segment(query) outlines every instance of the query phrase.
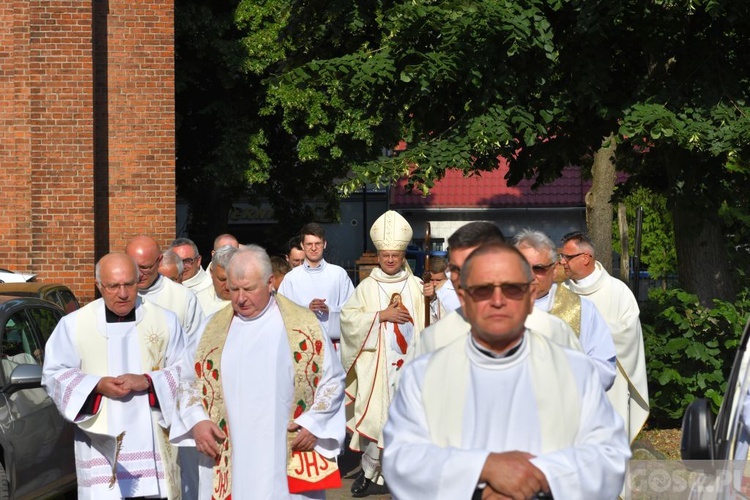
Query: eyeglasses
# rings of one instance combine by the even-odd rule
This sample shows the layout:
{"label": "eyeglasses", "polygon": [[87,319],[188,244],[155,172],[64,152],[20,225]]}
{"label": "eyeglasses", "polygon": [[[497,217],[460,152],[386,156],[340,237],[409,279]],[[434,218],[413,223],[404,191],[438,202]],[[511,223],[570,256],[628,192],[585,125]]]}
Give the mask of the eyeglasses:
{"label": "eyeglasses", "polygon": [[132,282],[116,284],[105,284],[100,282],[100,286],[108,292],[113,293],[118,292],[120,288],[124,288],[127,290],[131,289],[137,285],[137,282]]}
{"label": "eyeglasses", "polygon": [[582,255],[586,255],[590,256],[591,255],[584,252],[580,252],[582,253],[572,254],[572,255],[560,253],[559,256],[561,260],[571,261],[573,259],[577,257]]}
{"label": "eyeglasses", "polygon": [[483,301],[488,300],[493,296],[495,288],[500,288],[504,297],[510,300],[522,300],[529,290],[530,282],[525,283],[513,283],[491,284],[487,284],[472,286],[462,287],[474,301]]}
{"label": "eyeglasses", "polygon": [[308,243],[304,243],[304,247],[307,248],[315,248],[324,246],[324,242],[306,242]]}
{"label": "eyeglasses", "polygon": [[189,265],[190,266],[194,264],[194,262],[201,256],[197,256],[193,258],[186,258],[182,259],[183,264],[185,265]]}
{"label": "eyeglasses", "polygon": [[538,264],[532,266],[532,270],[534,273],[541,274],[546,274],[552,267],[556,265],[557,262],[553,262],[546,265]]}
{"label": "eyeglasses", "polygon": [[152,270],[160,261],[159,257],[151,264],[146,266],[144,265],[139,265],[138,267],[141,272],[146,272]]}

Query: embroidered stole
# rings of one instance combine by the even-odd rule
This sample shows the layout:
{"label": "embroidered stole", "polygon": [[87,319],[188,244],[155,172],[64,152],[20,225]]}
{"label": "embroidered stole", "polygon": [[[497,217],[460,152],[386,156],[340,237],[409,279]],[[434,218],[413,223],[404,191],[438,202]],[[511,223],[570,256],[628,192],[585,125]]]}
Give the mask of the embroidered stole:
{"label": "embroidered stole", "polygon": [[[76,326],[76,347],[81,356],[81,372],[97,375],[108,376],[107,337],[103,300],[101,303],[94,302],[91,306],[82,308],[78,315]],[[140,301],[141,316],[136,324],[141,356],[141,368],[144,372],[160,370],[163,366],[170,335],[165,316],[146,301]],[[99,413],[78,425],[91,439],[96,449],[110,461],[113,473],[111,487],[116,481],[117,460],[123,440],[127,439],[124,432],[109,428],[108,407],[110,398],[102,397]],[[173,499],[180,498],[180,475],[176,448],[168,442],[168,431],[158,424],[158,416],[152,411],[153,428],[165,471],[168,498]]]}
{"label": "embroidered stole", "polygon": [[[540,426],[542,453],[552,452],[568,446],[575,442],[580,420],[580,397],[574,377],[564,350],[534,332],[526,330],[526,339],[529,343],[532,385],[537,408]],[[462,435],[467,389],[470,382],[470,361],[466,352],[468,339],[462,337],[433,354],[427,367],[423,385],[422,398],[430,434],[432,441],[439,446],[462,448]],[[550,379],[557,381],[555,389],[549,386]]]}
{"label": "embroidered stole", "polygon": [[554,315],[564,320],[573,330],[578,338],[580,337],[581,321],[581,297],[559,283],[555,290],[554,302],[549,312]]}
{"label": "embroidered stole", "polygon": [[[206,327],[196,352],[196,383],[205,409],[211,421],[217,424],[226,435],[219,459],[214,467],[212,498],[218,500],[231,499],[231,431],[228,427],[221,377],[221,357],[234,313],[232,307],[228,305],[215,314]],[[275,299],[281,313],[289,343],[294,371],[294,403],[289,421],[291,422],[303,412],[313,408],[316,389],[323,370],[324,349],[323,334],[316,317],[310,310],[297,305],[277,293]],[[287,433],[287,474],[290,493],[341,487],[341,480],[336,460],[326,458],[316,451],[303,452],[290,450],[296,433]]]}

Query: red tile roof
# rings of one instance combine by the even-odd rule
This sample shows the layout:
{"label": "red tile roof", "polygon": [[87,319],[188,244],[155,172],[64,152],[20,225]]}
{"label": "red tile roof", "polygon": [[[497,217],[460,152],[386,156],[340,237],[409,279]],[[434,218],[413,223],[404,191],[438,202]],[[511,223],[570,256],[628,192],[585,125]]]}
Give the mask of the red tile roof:
{"label": "red tile roof", "polygon": [[508,170],[507,160],[500,159],[498,169],[465,178],[459,170],[448,170],[444,178],[435,183],[428,196],[424,198],[418,191],[408,195],[405,189],[406,179],[402,179],[390,190],[390,204],[392,208],[512,208],[578,206],[584,206],[584,195],[590,189],[591,181],[582,179],[580,167],[565,167],[561,177],[552,183],[540,187],[536,190],[531,189],[534,180],[523,180],[516,186],[508,187],[504,177]]}

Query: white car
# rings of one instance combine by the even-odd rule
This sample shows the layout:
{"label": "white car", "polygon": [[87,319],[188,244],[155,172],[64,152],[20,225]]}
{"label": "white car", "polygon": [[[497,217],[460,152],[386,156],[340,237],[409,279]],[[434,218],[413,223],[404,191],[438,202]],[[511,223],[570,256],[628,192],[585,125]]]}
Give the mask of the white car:
{"label": "white car", "polygon": [[19,283],[31,281],[35,278],[35,274],[22,273],[18,273],[5,269],[0,269],[0,283]]}

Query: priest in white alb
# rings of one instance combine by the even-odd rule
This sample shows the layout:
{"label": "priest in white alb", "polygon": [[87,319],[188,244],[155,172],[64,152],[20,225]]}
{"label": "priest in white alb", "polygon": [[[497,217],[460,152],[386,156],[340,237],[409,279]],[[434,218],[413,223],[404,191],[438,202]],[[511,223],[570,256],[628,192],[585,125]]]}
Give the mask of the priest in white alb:
{"label": "priest in white alb", "polygon": [[302,307],[306,307],[315,313],[336,348],[340,342],[340,313],[342,308],[354,291],[354,287],[348,274],[342,267],[329,263],[324,258],[324,252],[327,246],[327,241],[325,237],[325,229],[318,223],[309,223],[304,225],[300,231],[305,258],[303,264],[294,268],[284,276],[279,289],[279,293]]}
{"label": "priest in white alb", "polygon": [[103,500],[138,497],[178,499],[181,494],[177,450],[167,442],[167,429],[174,422],[180,371],[185,355],[184,335],[175,314],[154,304],[144,301],[137,294],[138,270],[134,261],[124,253],[113,253],[103,257],[96,266],[96,283],[103,297],[62,318],[47,342],[42,383],[63,416],[75,424],[75,456],[79,499]]}
{"label": "priest in white alb", "polygon": [[532,275],[530,267],[518,250],[506,243],[489,243],[474,251],[463,264],[459,295],[472,332],[441,349],[415,360],[406,366],[384,430],[383,470],[394,499],[532,498],[541,494],[561,499],[615,499],[621,491],[630,450],[621,420],[608,401],[592,361],[584,354],[562,347],[525,328],[524,321],[533,306]]}
{"label": "priest in white alb", "polygon": [[192,367],[182,381],[180,401],[180,422],[172,426],[170,440],[179,445],[194,445],[201,454],[199,500],[325,498],[325,489],[340,487],[341,481],[336,459],[342,448],[345,435],[344,396],[344,373],[331,344],[313,313],[272,292],[272,271],[269,256],[256,244],[238,249],[227,265],[228,284],[232,306],[221,309],[204,322],[194,353]]}
{"label": "priest in white alb", "polygon": [[623,419],[629,440],[633,442],[647,420],[649,413],[649,404],[644,341],[639,316],[639,308],[635,297],[627,285],[620,280],[611,276],[596,259],[593,244],[585,233],[576,232],[563,236],[560,254],[561,262],[568,277],[564,285],[577,294],[593,302],[610,327],[617,357],[617,372],[613,386],[608,390],[608,395],[613,405]]}
{"label": "priest in white alb", "polygon": [[227,280],[226,268],[233,255],[237,251],[236,247],[229,245],[225,245],[216,250],[213,254],[211,263],[208,272],[212,280],[213,286],[210,294],[205,294],[206,290],[197,293],[199,300],[204,293],[203,302],[206,306],[204,313],[207,319],[207,317],[230,304],[230,297]]}
{"label": "priest in white alb", "polygon": [[413,275],[405,260],[405,251],[412,236],[412,228],[402,216],[394,211],[388,211],[377,219],[371,228],[370,235],[376,248],[379,266],[357,286],[354,294],[344,307],[341,318],[342,334],[342,361],[347,377],[347,427],[352,434],[350,449],[362,452],[362,471],[352,484],[351,492],[354,497],[366,496],[383,489],[385,481],[381,473],[380,458],[382,450],[382,429],[385,422],[387,409],[394,392],[403,365],[411,347],[424,327],[425,304],[422,282]]}
{"label": "priest in white alb", "polygon": [[[449,256],[450,280],[455,290],[459,289],[461,270],[465,260],[474,250],[483,244],[504,241],[503,235],[495,225],[488,222],[476,221],[463,225],[453,233],[448,240],[449,246]],[[438,349],[449,344],[458,338],[466,336],[469,331],[469,323],[465,316],[463,309],[459,307],[422,331],[418,340],[414,345],[407,357],[407,362],[421,355]],[[584,351],[572,328],[561,319],[539,309],[535,308],[527,317],[525,323],[528,328],[563,346],[582,351]]]}
{"label": "priest in white alb", "polygon": [[614,383],[616,372],[616,352],[610,329],[603,317],[592,302],[574,293],[565,287],[555,283],[555,273],[558,262],[558,255],[556,247],[550,238],[540,231],[525,229],[515,235],[514,244],[526,258],[530,265],[535,278],[533,283],[535,294],[534,310],[544,311],[563,319],[573,330],[579,340],[584,352],[594,360],[605,390],[609,390]]}

